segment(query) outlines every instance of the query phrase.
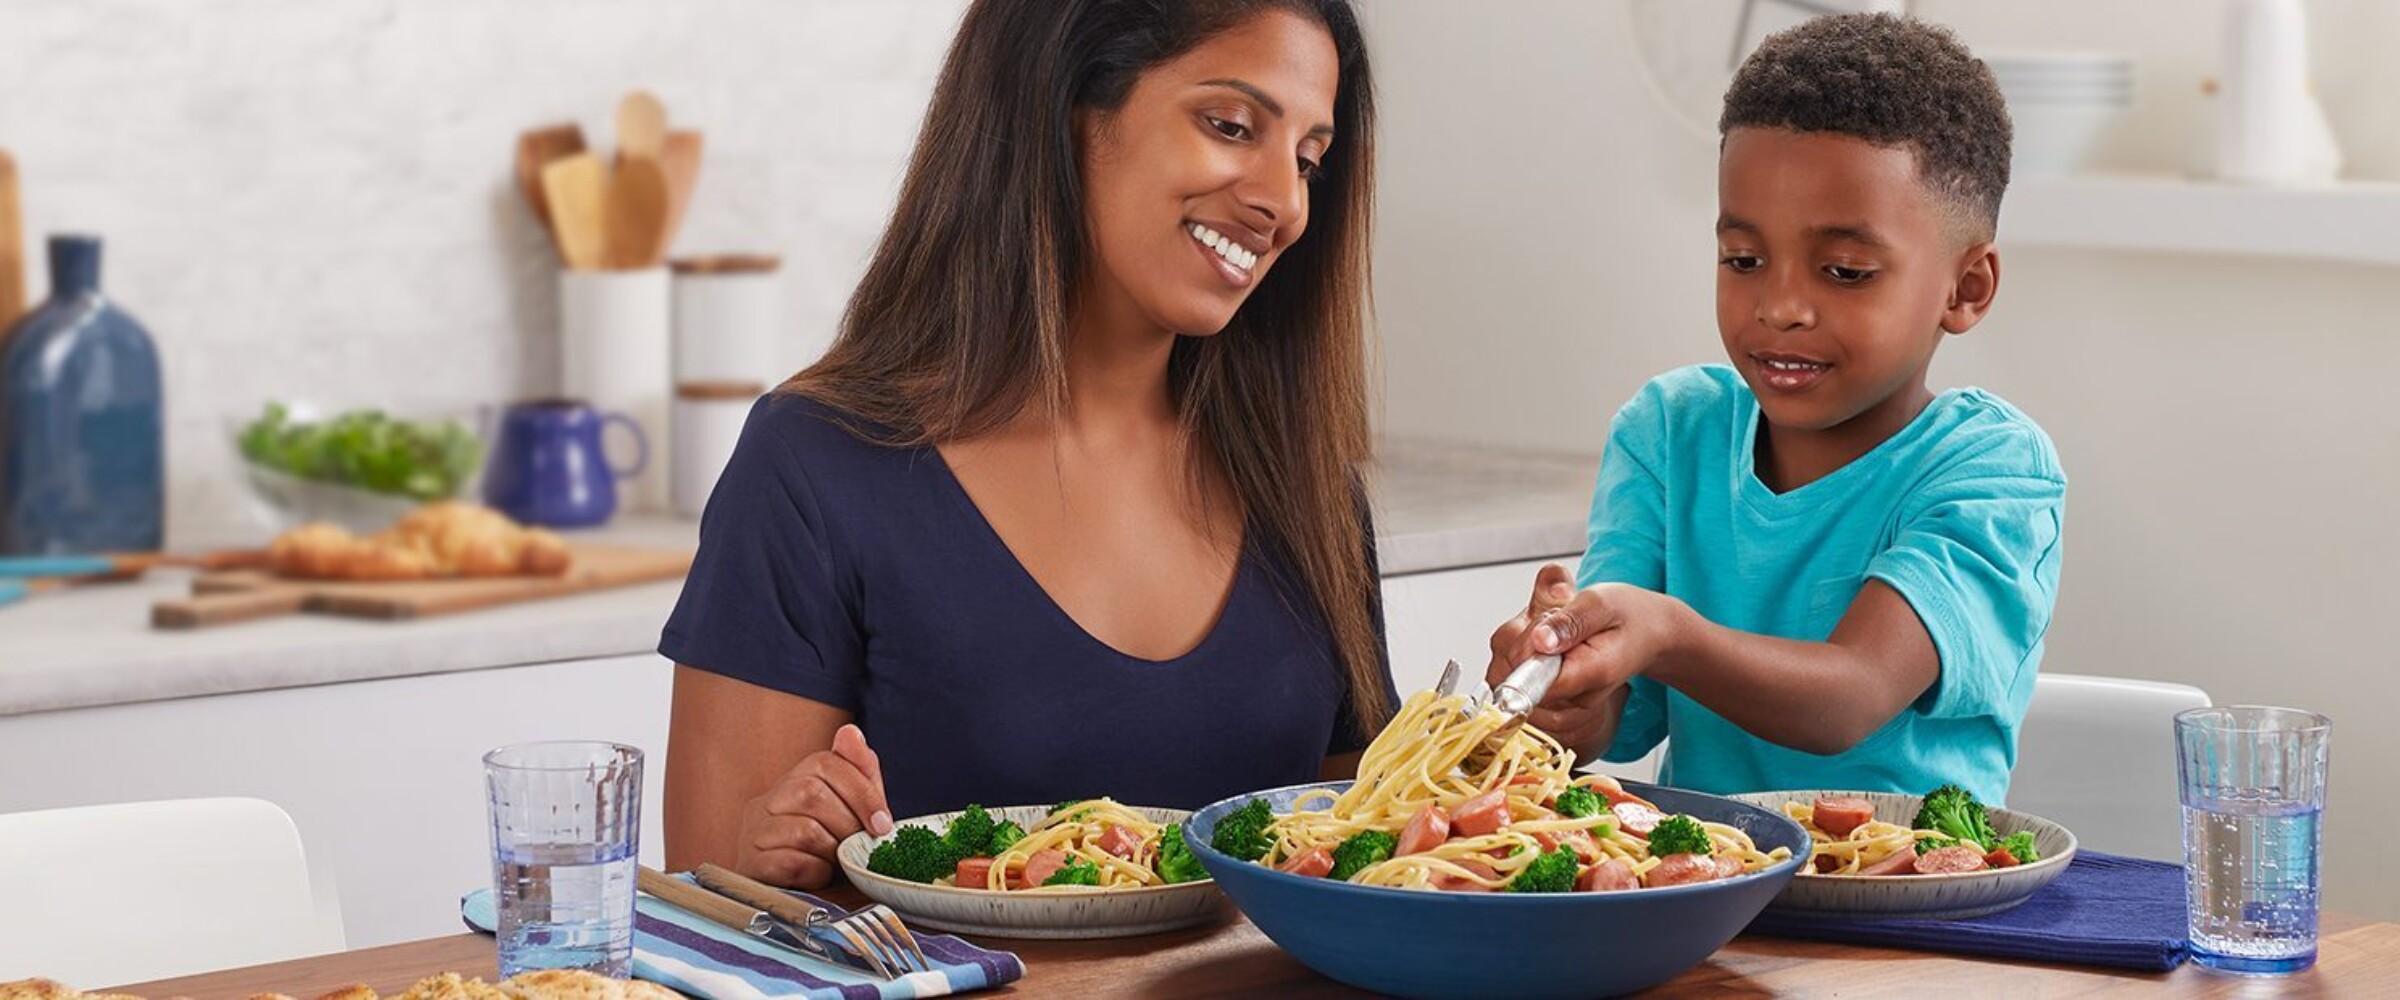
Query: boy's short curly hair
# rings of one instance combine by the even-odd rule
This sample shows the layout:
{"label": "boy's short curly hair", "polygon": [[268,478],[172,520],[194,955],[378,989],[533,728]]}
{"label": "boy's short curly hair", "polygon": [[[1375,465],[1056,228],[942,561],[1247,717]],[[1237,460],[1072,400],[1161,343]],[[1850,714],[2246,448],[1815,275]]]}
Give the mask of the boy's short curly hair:
{"label": "boy's short curly hair", "polygon": [[1742,126],[1842,134],[1880,146],[1909,148],[1916,156],[1920,176],[1987,240],[1993,232],[2009,175],[2012,128],[2005,101],[1991,72],[1946,28],[1890,13],[1823,16],[1769,37],[1743,64],[1727,90],[1719,127],[1721,137]]}

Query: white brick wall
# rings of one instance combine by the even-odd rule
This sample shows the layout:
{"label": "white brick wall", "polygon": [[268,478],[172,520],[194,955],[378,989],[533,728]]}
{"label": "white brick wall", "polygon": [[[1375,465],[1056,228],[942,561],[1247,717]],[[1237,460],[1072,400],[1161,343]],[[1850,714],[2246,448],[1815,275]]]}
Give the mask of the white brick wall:
{"label": "white brick wall", "polygon": [[0,0],[0,142],[21,164],[35,297],[48,289],[42,235],[80,229],[105,236],[104,288],[150,327],[165,357],[173,538],[212,537],[243,524],[243,495],[222,422],[278,397],[449,410],[557,390],[554,263],[512,184],[513,138],[528,125],[577,119],[596,143],[608,141],[616,98],[637,86],[661,95],[676,126],[704,129],[709,151],[676,253],[761,250],[785,256],[785,314],[795,367],[823,345],[879,231],[963,0]]}

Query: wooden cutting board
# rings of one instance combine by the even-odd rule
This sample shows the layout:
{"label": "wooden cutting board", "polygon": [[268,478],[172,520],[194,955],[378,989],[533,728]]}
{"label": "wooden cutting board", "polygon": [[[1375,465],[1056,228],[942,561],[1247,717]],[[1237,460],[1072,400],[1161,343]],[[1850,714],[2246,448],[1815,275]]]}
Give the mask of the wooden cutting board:
{"label": "wooden cutting board", "polygon": [[681,577],[693,562],[691,552],[666,550],[570,544],[573,562],[567,574],[556,577],[512,577],[391,582],[360,582],[287,579],[259,569],[205,573],[195,577],[191,598],[157,602],[153,608],[153,627],[164,629],[190,629],[304,611],[385,620],[404,620]]}
{"label": "wooden cutting board", "polygon": [[10,328],[27,308],[18,170],[15,162],[5,150],[0,150],[0,337],[4,337]]}

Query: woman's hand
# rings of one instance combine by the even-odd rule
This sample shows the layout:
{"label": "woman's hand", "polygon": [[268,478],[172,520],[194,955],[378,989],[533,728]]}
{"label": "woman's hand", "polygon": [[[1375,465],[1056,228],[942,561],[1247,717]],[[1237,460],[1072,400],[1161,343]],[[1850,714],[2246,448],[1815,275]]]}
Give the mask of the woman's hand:
{"label": "woman's hand", "polygon": [[881,837],[894,826],[885,798],[879,762],[857,725],[844,723],[835,733],[830,749],[808,753],[764,794],[748,800],[742,809],[733,869],[767,884],[812,890],[832,881],[839,868],[835,853],[842,840],[863,829]]}
{"label": "woman's hand", "polygon": [[1601,752],[1614,733],[1628,680],[1665,664],[1682,641],[1689,607],[1669,596],[1625,584],[1606,583],[1576,591],[1566,568],[1552,563],[1539,572],[1527,610],[1500,626],[1491,637],[1492,658],[1486,680],[1497,687],[1519,663],[1540,654],[1562,654],[1561,670],[1540,704],[1528,716],[1527,720],[1585,758]]}

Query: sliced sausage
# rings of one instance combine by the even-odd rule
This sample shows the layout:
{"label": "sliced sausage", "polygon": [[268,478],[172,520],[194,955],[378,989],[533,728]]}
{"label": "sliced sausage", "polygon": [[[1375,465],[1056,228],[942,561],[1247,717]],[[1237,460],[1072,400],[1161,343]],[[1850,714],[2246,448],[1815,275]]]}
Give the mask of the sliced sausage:
{"label": "sliced sausage", "polygon": [[953,883],[957,888],[984,889],[988,884],[988,876],[995,859],[990,857],[971,857],[960,860],[956,866]]}
{"label": "sliced sausage", "polygon": [[1654,803],[1626,791],[1620,787],[1595,781],[1588,781],[1583,784],[1599,794],[1611,808],[1622,803],[1635,803],[1649,808],[1653,811],[1658,811]]}
{"label": "sliced sausage", "polygon": [[1844,862],[1840,858],[1827,854],[1818,854],[1813,857],[1812,864],[1815,872],[1821,874],[1830,874],[1840,868]]}
{"label": "sliced sausage", "polygon": [[1588,831],[1578,829],[1536,832],[1535,837],[1545,853],[1564,845],[1574,850],[1580,862],[1586,865],[1592,865],[1600,862],[1604,857]]}
{"label": "sliced sausage", "polygon": [[1612,858],[1605,862],[1586,868],[1578,877],[1575,887],[1577,891],[1595,892],[1618,891],[1638,888],[1640,884],[1628,863],[1620,858]]}
{"label": "sliced sausage", "polygon": [[1334,862],[1330,852],[1321,847],[1310,849],[1295,857],[1288,859],[1278,866],[1278,870],[1313,878],[1322,878],[1331,872],[1334,866]]}
{"label": "sliced sausage", "polygon": [[1029,887],[1040,887],[1053,875],[1068,863],[1068,855],[1063,850],[1047,849],[1030,856],[1026,862],[1023,877]]}
{"label": "sliced sausage", "polygon": [[1650,832],[1666,818],[1664,814],[1647,802],[1636,799],[1612,804],[1611,811],[1616,817],[1620,826],[1628,833],[1646,840]]}
{"label": "sliced sausage", "polygon": [[1495,832],[1507,823],[1509,819],[1505,791],[1495,790],[1471,798],[1460,804],[1452,813],[1451,823],[1458,836],[1465,837],[1483,836]]}
{"label": "sliced sausage", "polygon": [[1437,805],[1428,804],[1409,820],[1397,841],[1394,856],[1403,856],[1422,852],[1440,845],[1448,839],[1451,826],[1449,814]]}
{"label": "sliced sausage", "polygon": [[1716,855],[1715,860],[1718,867],[1720,878],[1731,878],[1743,874],[1747,871],[1747,867],[1741,858],[1730,855]]}
{"label": "sliced sausage", "polygon": [[1812,821],[1817,828],[1836,839],[1845,838],[1854,830],[1873,819],[1873,805],[1865,799],[1853,797],[1819,797],[1812,803]]}
{"label": "sliced sausage", "polygon": [[1985,870],[1988,866],[1981,851],[1974,847],[1963,845],[1955,845],[1937,849],[1918,857],[1914,863],[1914,870],[1920,874],[1949,874]]}
{"label": "sliced sausage", "polygon": [[[1445,873],[1438,873],[1432,876],[1431,885],[1437,889],[1449,891],[1491,892],[1493,888],[1485,884]],[[1497,872],[1491,866],[1472,860],[1455,861],[1458,866],[1486,879],[1496,878]]]}
{"label": "sliced sausage", "polygon": [[1900,875],[1912,874],[1915,870],[1914,866],[1918,857],[1913,844],[1888,856],[1884,859],[1862,867],[1858,874],[1864,876]]}
{"label": "sliced sausage", "polygon": [[2013,867],[2023,863],[2010,851],[2004,848],[1995,848],[1984,856],[1985,863],[1991,868],[2002,868]]}
{"label": "sliced sausage", "polygon": [[1118,857],[1131,861],[1137,859],[1142,846],[1142,838],[1121,826],[1110,824],[1097,842],[1100,849]]}
{"label": "sliced sausage", "polygon": [[1686,853],[1667,856],[1647,874],[1646,881],[1649,886],[1656,887],[1707,882],[1724,876],[1714,856]]}

